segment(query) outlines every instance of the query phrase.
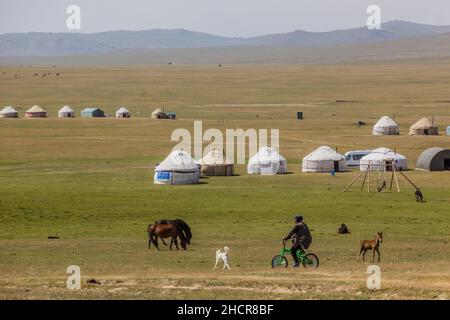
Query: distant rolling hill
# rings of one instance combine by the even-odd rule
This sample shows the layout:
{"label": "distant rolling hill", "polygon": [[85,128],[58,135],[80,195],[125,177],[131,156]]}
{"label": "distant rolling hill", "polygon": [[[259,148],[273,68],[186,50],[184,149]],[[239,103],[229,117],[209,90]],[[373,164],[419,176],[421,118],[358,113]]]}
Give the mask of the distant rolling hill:
{"label": "distant rolling hill", "polygon": [[141,50],[125,50],[118,52],[113,52],[89,54],[47,56],[15,57],[0,57],[0,64],[7,65],[40,65],[49,66],[53,65],[78,66],[124,66],[160,64],[212,64],[225,66],[229,64],[290,64],[347,63],[369,62],[373,63],[391,60],[450,58],[450,33],[421,37],[370,43],[344,44],[303,47],[257,46],[237,46],[202,48],[184,48]]}
{"label": "distant rolling hill", "polygon": [[20,57],[98,54],[127,52],[160,49],[170,49],[217,48],[254,46],[285,48],[300,48],[349,44],[371,43],[430,36],[434,36],[439,34],[450,33],[450,26],[436,26],[400,21],[392,21],[383,24],[381,30],[370,30],[365,27],[327,32],[309,32],[300,30],[282,34],[275,34],[246,38],[231,38],[180,29],[172,30],[112,31],[91,34],[73,33],[21,33],[0,35],[0,57]]}

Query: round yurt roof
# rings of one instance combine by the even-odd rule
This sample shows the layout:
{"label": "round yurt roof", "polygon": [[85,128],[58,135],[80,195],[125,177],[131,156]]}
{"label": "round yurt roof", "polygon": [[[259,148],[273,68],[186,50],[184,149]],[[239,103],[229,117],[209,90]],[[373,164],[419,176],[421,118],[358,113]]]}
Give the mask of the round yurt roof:
{"label": "round yurt roof", "polygon": [[382,161],[391,159],[395,160],[406,159],[406,157],[398,153],[396,153],[391,150],[387,148],[382,147],[374,150],[372,152],[365,156],[360,159],[362,160],[369,161],[373,161],[380,160]]}
{"label": "round yurt roof", "polygon": [[388,116],[382,116],[374,126],[375,127],[399,127],[397,123],[392,119]]}
{"label": "round yurt roof", "polygon": [[39,106],[36,105],[32,107],[25,112],[30,113],[37,113],[44,112],[46,111]]}
{"label": "round yurt roof", "polygon": [[249,164],[254,164],[263,162],[274,161],[286,161],[284,157],[279,154],[275,149],[268,147],[263,147],[259,149],[259,150],[254,156],[249,159]]}
{"label": "round yurt roof", "polygon": [[61,112],[74,112],[74,110],[69,106],[64,106],[58,111]]}
{"label": "round yurt roof", "polygon": [[172,152],[169,156],[158,165],[155,170],[158,171],[178,171],[176,170],[184,171],[197,170],[197,165],[195,161],[187,152],[183,151],[177,151]]}
{"label": "round yurt roof", "polygon": [[232,164],[232,162],[223,155],[223,152],[215,150],[212,150],[200,160],[199,161],[198,163],[202,165],[207,165],[211,166],[218,165]]}
{"label": "round yurt roof", "polygon": [[0,113],[3,114],[18,113],[14,108],[10,106],[7,106],[1,110]]}
{"label": "round yurt roof", "polygon": [[340,161],[346,159],[343,155],[339,153],[335,150],[327,146],[321,146],[305,157],[304,160],[313,161],[322,161],[326,160],[335,161]]}
{"label": "round yurt roof", "polygon": [[151,113],[154,114],[164,113],[164,110],[161,108],[158,108],[156,109]]}
{"label": "round yurt roof", "polygon": [[430,119],[426,118],[422,118],[409,128],[411,129],[410,130],[428,129],[431,128],[436,127],[438,126],[433,125],[432,121]]}
{"label": "round yurt roof", "polygon": [[120,107],[116,112],[117,113],[129,113],[129,110],[128,109],[124,107]]}
{"label": "round yurt roof", "polygon": [[426,150],[422,152],[418,159],[416,163],[416,168],[426,170],[430,170],[434,169],[432,165],[433,160],[437,157],[448,158],[450,158],[450,149],[447,149],[439,147],[434,147]]}

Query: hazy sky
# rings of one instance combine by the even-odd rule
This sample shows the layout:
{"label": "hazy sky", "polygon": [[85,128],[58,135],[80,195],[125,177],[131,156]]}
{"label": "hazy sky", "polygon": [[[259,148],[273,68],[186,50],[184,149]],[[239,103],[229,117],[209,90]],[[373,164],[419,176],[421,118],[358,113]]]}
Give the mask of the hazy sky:
{"label": "hazy sky", "polygon": [[450,25],[450,0],[0,0],[0,33],[39,31],[48,32],[70,32],[66,27],[66,9],[69,4],[80,5],[82,15],[80,32],[89,33],[116,29],[136,30],[158,28],[168,29],[181,28],[228,36],[252,36],[270,33],[285,32],[301,29],[311,31],[322,31],[355,27],[364,25],[367,18],[366,9],[370,4],[380,5],[382,12],[382,20],[387,21],[397,19],[430,24]]}

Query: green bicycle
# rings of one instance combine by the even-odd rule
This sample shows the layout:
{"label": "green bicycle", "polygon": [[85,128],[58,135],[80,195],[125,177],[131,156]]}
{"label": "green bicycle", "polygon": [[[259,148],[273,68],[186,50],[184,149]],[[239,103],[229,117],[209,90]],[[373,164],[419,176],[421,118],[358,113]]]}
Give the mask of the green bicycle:
{"label": "green bicycle", "polygon": [[[306,253],[301,250],[297,250],[297,255],[300,264],[301,264],[306,268],[317,268],[319,265],[319,258],[313,253]],[[288,259],[284,256],[291,253],[291,249],[285,247],[287,241],[283,241],[283,248],[280,253],[280,254],[273,257],[272,262],[272,268],[278,268],[282,267],[287,268],[288,266]]]}

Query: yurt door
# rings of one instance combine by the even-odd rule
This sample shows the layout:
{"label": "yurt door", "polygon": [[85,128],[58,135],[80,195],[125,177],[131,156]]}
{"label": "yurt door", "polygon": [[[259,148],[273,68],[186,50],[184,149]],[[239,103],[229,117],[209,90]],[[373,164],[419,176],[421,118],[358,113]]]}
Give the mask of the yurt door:
{"label": "yurt door", "polygon": [[339,172],[339,161],[334,161],[334,170],[335,172]]}

